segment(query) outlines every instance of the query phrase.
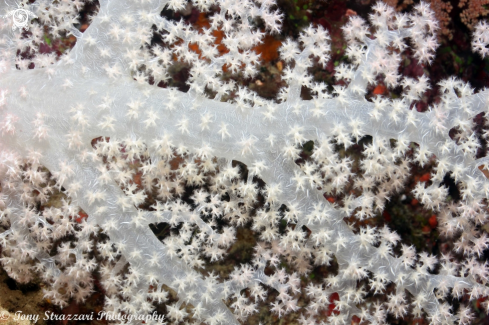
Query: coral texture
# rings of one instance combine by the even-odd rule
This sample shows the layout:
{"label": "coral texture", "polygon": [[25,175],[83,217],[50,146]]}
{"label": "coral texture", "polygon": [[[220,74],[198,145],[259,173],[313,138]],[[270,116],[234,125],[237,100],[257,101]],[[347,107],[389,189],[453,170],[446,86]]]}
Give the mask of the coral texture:
{"label": "coral texture", "polygon": [[[178,302],[167,304],[167,320],[177,323],[185,320],[210,324],[237,324],[253,314],[272,288],[277,294],[269,307],[275,314],[299,313],[301,324],[321,323],[348,324],[355,317],[374,324],[385,323],[387,315],[425,317],[433,324],[470,323],[473,316],[468,306],[458,306],[456,312],[446,299],[469,293],[472,300],[487,296],[488,268],[482,256],[489,239],[480,228],[487,222],[486,201],[489,185],[478,166],[486,164],[487,158],[475,159],[480,140],[473,133],[472,117],[487,110],[488,91],[475,94],[469,85],[453,78],[441,82],[442,101],[423,114],[410,108],[430,86],[426,75],[416,80],[398,75],[400,53],[410,45],[420,63],[428,63],[435,57],[437,22],[427,3],[418,3],[412,13],[402,15],[379,1],[370,18],[371,28],[357,15],[343,28],[351,64],[337,66],[335,78],[344,80],[344,86],[335,85],[331,93],[325,84],[313,82],[307,69],[329,62],[329,33],[320,27],[307,27],[297,40],[285,40],[278,51],[284,63],[283,78],[287,83],[275,100],[266,100],[238,84],[221,79],[224,70],[250,77],[256,74],[259,57],[252,49],[269,33],[279,33],[282,16],[272,1],[194,1],[192,5],[209,14],[209,27],[197,28],[161,17],[161,10],[184,10],[188,2],[177,0],[100,0],[100,10],[83,34],[72,26],[81,2],[76,1],[40,1],[25,7],[37,15],[37,24],[46,25],[60,33],[71,32],[77,39],[76,46],[59,60],[34,48],[43,41],[39,26],[28,32],[12,31],[7,18],[2,30],[1,92],[2,234],[2,265],[18,282],[28,282],[36,271],[48,285],[45,293],[54,303],[65,307],[69,300],[84,301],[92,291],[94,269],[99,271],[106,296],[104,309],[129,315],[153,312],[154,304],[167,301],[169,288],[177,292]],[[436,155],[437,165],[429,186],[420,182],[412,192],[425,207],[438,212],[440,233],[453,239],[458,260],[452,255],[430,256],[402,243],[396,232],[364,226],[354,232],[343,218],[367,219],[382,211],[389,196],[403,189],[411,161],[405,154],[417,144],[413,162],[422,166]],[[227,279],[198,273],[205,261],[219,261],[236,239],[236,228],[248,224],[259,236],[252,262],[236,266]],[[156,86],[167,80],[176,59],[190,64],[189,92]],[[351,160],[339,156],[335,147],[348,148],[367,135],[372,137],[360,163],[362,175],[351,173]],[[314,265],[329,265],[334,259],[339,271],[323,283],[302,288],[300,276],[307,275]],[[380,96],[365,99],[366,87],[382,76],[387,87],[403,87],[402,97],[394,100]],[[462,199],[456,204],[448,202],[443,180],[449,172],[461,190]],[[359,194],[348,194],[341,204],[330,204],[323,193],[341,192],[351,179]],[[295,162],[305,141],[314,141],[312,160],[299,167]],[[167,223],[174,231],[161,242],[151,231],[149,224]],[[39,209],[54,191],[64,195],[62,206]],[[367,304],[366,294],[386,295],[388,285],[392,284],[387,300]],[[153,33],[161,34],[167,45],[151,47]],[[247,166],[247,178],[231,163],[234,159]],[[18,7],[12,0],[0,3],[2,10],[11,11]],[[301,100],[301,87],[310,88],[313,100]],[[333,295],[337,295],[333,312],[324,313]],[[191,197],[184,200],[185,186],[193,186]],[[301,290],[309,299],[305,304],[296,299]],[[458,128],[456,142],[448,135],[451,128]],[[148,209],[139,208],[151,197],[156,197]],[[225,34],[217,44],[215,32]],[[482,39],[478,44],[479,52],[486,48]],[[259,187],[257,177],[267,185]]]}

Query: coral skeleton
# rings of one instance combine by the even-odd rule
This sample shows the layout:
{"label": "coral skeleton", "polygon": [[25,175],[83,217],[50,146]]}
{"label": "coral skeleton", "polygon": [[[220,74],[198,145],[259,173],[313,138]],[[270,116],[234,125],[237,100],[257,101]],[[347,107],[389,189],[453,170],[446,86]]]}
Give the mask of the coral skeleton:
{"label": "coral skeleton", "polygon": [[[428,4],[420,1],[411,13],[399,13],[378,1],[370,18],[371,27],[360,16],[352,16],[343,29],[351,64],[338,65],[335,77],[345,82],[330,92],[325,84],[314,82],[308,71],[314,64],[324,65],[329,61],[330,37],[322,27],[307,27],[297,40],[285,40],[278,51],[285,66],[281,76],[286,83],[275,100],[265,99],[247,88],[222,78],[223,70],[251,77],[258,71],[260,57],[252,50],[266,35],[280,32],[283,17],[272,0],[236,1],[195,0],[192,5],[209,14],[210,26],[199,29],[161,16],[162,10],[183,10],[189,3],[181,0],[99,0],[99,11],[83,34],[74,27],[82,2],[77,0],[21,2],[5,0],[0,3],[2,13],[0,79],[1,264],[17,282],[29,282],[37,275],[48,285],[44,296],[63,308],[72,299],[82,303],[93,291],[93,270],[99,271],[106,296],[104,310],[129,315],[154,312],[154,304],[167,303],[167,319],[170,323],[238,324],[254,314],[272,290],[276,294],[268,309],[280,316],[297,312],[300,324],[350,324],[353,316],[372,324],[386,324],[388,315],[426,317],[431,324],[469,324],[474,317],[470,307],[461,304],[456,313],[446,298],[469,294],[471,301],[488,295],[488,267],[482,256],[489,240],[482,227],[487,221],[488,182],[478,167],[487,163],[487,158],[475,159],[480,140],[473,132],[473,116],[487,111],[489,91],[474,92],[470,85],[454,78],[440,82],[442,101],[423,114],[411,108],[430,86],[428,77],[410,78],[399,75],[400,52],[410,47],[421,64],[432,62],[438,43],[436,36],[438,25]],[[412,162],[423,165],[436,156],[437,164],[429,186],[420,181],[412,192],[425,207],[438,212],[440,233],[453,239],[455,252],[464,258],[460,264],[451,254],[431,256],[402,243],[399,235],[387,228],[363,226],[356,231],[343,219],[353,217],[361,222],[382,212],[389,197],[403,189]],[[236,265],[228,278],[199,272],[206,261],[220,261],[235,241],[237,228],[247,225],[260,236],[251,263]],[[42,26],[49,26],[51,34],[76,36],[76,46],[58,59],[37,49],[43,41]],[[367,135],[373,137],[360,162],[361,176],[351,172],[352,161],[339,156],[334,146],[350,147]],[[156,86],[169,80],[171,67],[177,59],[190,65],[189,91]],[[323,284],[301,287],[301,277],[308,274],[315,265],[329,265],[334,259],[338,265],[338,274],[329,276]],[[401,98],[365,97],[367,87],[380,74],[388,87],[403,87]],[[21,6],[32,12],[28,29],[12,30],[11,12]],[[323,193],[341,192],[351,180],[362,195],[347,195],[342,204],[331,204]],[[456,204],[447,202],[448,189],[441,183],[448,172],[461,189],[462,200]],[[473,45],[483,55],[487,55],[487,25],[479,24]],[[296,163],[304,143],[314,141],[313,159],[300,166]],[[149,224],[167,223],[174,231],[162,241],[155,236]],[[40,208],[53,193],[62,193],[62,205]],[[150,46],[153,33],[159,33],[167,46]],[[366,302],[367,293],[388,297],[374,304]],[[312,100],[301,99],[301,88],[311,88]],[[338,296],[333,312],[324,316],[334,294]],[[156,197],[149,209],[140,208],[150,195]],[[183,198],[187,186],[195,187],[189,201]],[[448,134],[455,126],[460,130],[456,142]],[[301,291],[309,298],[307,304],[296,299]],[[215,31],[225,33],[220,45],[216,42]],[[246,174],[232,162],[237,160],[248,168]],[[168,301],[171,289],[179,297],[177,302]],[[413,161],[405,156],[415,146]],[[101,259],[91,258],[96,250]],[[260,195],[265,201],[257,208]],[[282,220],[287,230],[279,230]]]}

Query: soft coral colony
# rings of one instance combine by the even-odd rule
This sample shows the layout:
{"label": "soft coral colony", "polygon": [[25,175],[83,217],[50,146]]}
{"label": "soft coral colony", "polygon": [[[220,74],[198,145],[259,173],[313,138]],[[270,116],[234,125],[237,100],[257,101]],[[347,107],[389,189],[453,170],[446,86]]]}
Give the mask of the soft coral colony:
{"label": "soft coral colony", "polygon": [[[432,324],[469,324],[474,316],[468,302],[487,296],[488,267],[482,256],[489,243],[482,226],[486,223],[489,184],[477,166],[486,164],[487,158],[475,158],[481,140],[474,134],[472,118],[487,109],[488,91],[474,92],[469,85],[453,78],[440,82],[441,101],[422,114],[410,108],[431,85],[426,75],[416,79],[399,75],[400,53],[409,46],[420,63],[430,63],[437,47],[437,23],[427,3],[420,2],[411,13],[397,13],[380,1],[374,6],[369,25],[356,15],[343,28],[350,63],[337,66],[335,78],[344,81],[329,91],[326,84],[315,82],[308,72],[310,67],[329,63],[329,33],[321,27],[307,27],[297,40],[286,40],[278,51],[286,66],[281,76],[287,83],[275,100],[267,100],[235,82],[222,80],[223,70],[250,78],[258,72],[259,58],[252,49],[269,33],[279,33],[283,17],[273,1],[194,1],[191,5],[208,14],[209,25],[199,29],[159,15],[164,8],[178,12],[189,6],[185,0],[99,0],[99,11],[84,34],[74,28],[82,1],[60,0],[20,4],[36,15],[27,32],[12,32],[11,20],[4,19],[2,32],[1,117],[1,263],[10,276],[23,284],[38,276],[46,284],[45,297],[62,308],[72,301],[83,302],[93,293],[95,272],[105,292],[104,310],[126,315],[151,314],[156,305],[166,303],[166,321],[172,323],[239,324],[265,305],[276,315],[294,314],[300,324],[349,324],[352,320],[377,324],[387,323],[388,317],[424,317]],[[389,197],[403,189],[412,164],[424,165],[435,156],[437,161],[429,186],[419,182],[412,193],[427,208],[437,212],[440,233],[454,241],[454,252],[435,256],[416,251],[387,227],[350,226],[343,219],[352,217],[362,221],[382,212]],[[225,277],[202,271],[207,264],[222,260],[236,240],[236,232],[241,227],[251,228],[258,238],[251,261],[237,266]],[[73,49],[59,59],[36,49],[44,41],[44,25],[55,35],[72,34],[78,39]],[[175,59],[190,65],[189,92],[155,86],[169,80]],[[348,148],[368,134],[374,139],[364,149],[359,173],[352,172],[352,160],[338,154],[337,147]],[[379,96],[366,100],[366,88],[381,76],[388,87],[403,87],[402,97],[395,99]],[[302,285],[314,267],[334,263],[339,267],[322,282]],[[449,203],[442,180],[450,172],[463,197],[457,204]],[[330,204],[322,194],[343,192],[349,182],[357,189],[339,204]],[[480,23],[473,47],[485,55],[487,40],[486,25]],[[314,140],[313,158],[300,166],[296,164],[304,142]],[[166,223],[172,230],[161,242],[148,225]],[[6,13],[19,8],[15,1],[5,0],[0,5]],[[312,100],[300,99],[301,87],[311,89]],[[150,45],[155,33],[163,39],[163,45]],[[449,130],[458,126],[457,143],[450,138]],[[54,193],[64,198],[57,204],[49,204]],[[215,40],[216,30],[225,35],[218,44]],[[406,154],[417,144],[411,159]]]}

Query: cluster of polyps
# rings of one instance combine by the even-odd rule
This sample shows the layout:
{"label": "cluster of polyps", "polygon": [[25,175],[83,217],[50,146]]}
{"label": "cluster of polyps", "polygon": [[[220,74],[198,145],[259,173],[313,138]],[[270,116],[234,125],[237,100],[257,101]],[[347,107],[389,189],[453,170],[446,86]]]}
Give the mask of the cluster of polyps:
{"label": "cluster of polyps", "polygon": [[[266,100],[234,82],[222,82],[223,69],[252,77],[257,71],[258,58],[252,48],[261,41],[266,31],[279,32],[281,17],[273,1],[220,1],[100,0],[100,11],[83,34],[72,27],[81,1],[64,0],[52,2],[41,1],[31,8],[38,17],[30,33],[12,34],[7,23],[2,33],[1,118],[2,168],[2,265],[16,281],[29,282],[36,270],[49,286],[45,296],[62,307],[72,299],[82,302],[92,293],[93,273],[96,269],[106,292],[105,310],[127,314],[148,313],[169,299],[165,289],[172,288],[180,300],[167,306],[167,316],[172,322],[188,321],[232,325],[256,312],[259,305],[271,301],[270,310],[276,314],[299,313],[302,324],[318,323],[347,324],[354,315],[366,322],[385,323],[388,313],[397,317],[426,315],[433,324],[468,323],[473,319],[469,308],[461,306],[456,314],[444,300],[450,293],[456,298],[470,292],[470,300],[487,296],[487,265],[480,258],[489,241],[479,228],[487,221],[486,202],[489,185],[476,167],[486,161],[473,158],[479,144],[472,132],[471,117],[486,110],[487,91],[474,94],[468,85],[453,79],[442,82],[442,102],[425,114],[408,109],[429,86],[426,76],[415,80],[398,75],[399,53],[407,47],[406,38],[410,38],[415,55],[422,63],[432,60],[437,43],[434,34],[438,26],[427,4],[419,3],[411,14],[399,14],[380,2],[374,8],[370,29],[360,17],[353,17],[344,29],[352,65],[339,65],[337,78],[347,81],[330,95],[325,84],[314,82],[307,68],[328,62],[328,33],[321,28],[308,27],[297,40],[287,40],[279,51],[286,65],[282,77],[288,84],[274,101]],[[405,157],[412,141],[419,145],[413,160],[423,166],[434,155],[439,160],[430,186],[418,185],[413,193],[426,207],[439,211],[441,233],[454,238],[455,250],[466,258],[459,265],[450,254],[440,258],[417,252],[387,228],[360,227],[356,234],[342,219],[353,216],[362,221],[383,210],[387,198],[404,187],[410,161]],[[227,278],[197,272],[208,263],[222,260],[235,240],[237,227],[250,227],[259,239],[251,264],[236,265]],[[35,50],[42,37],[39,24],[49,24],[53,35],[69,31],[78,38],[75,47],[59,61]],[[191,5],[209,14],[210,27],[198,30],[181,22],[175,23],[159,16],[163,7],[179,10]],[[191,65],[188,93],[148,85],[167,81],[175,59]],[[339,155],[334,145],[349,147],[368,134],[375,140],[365,148],[359,176],[351,171],[352,161]],[[378,98],[365,100],[366,87],[380,75],[390,87],[402,85],[404,92],[401,99]],[[302,287],[300,276],[308,274],[315,265],[328,265],[335,259],[339,270],[323,283]],[[447,204],[447,191],[440,183],[449,171],[462,190],[463,200],[456,206]],[[339,206],[325,201],[323,193],[341,192],[351,183],[361,194],[347,196]],[[300,167],[295,162],[303,144],[311,139],[316,145],[311,159]],[[154,236],[148,224],[168,223],[174,231],[161,242]],[[396,285],[386,302],[366,303],[367,291],[384,296],[390,282]],[[306,101],[300,98],[301,87],[311,88],[314,100]],[[152,32],[160,35],[165,43],[151,48]],[[64,197],[61,204],[49,207],[53,192]],[[459,125],[457,144],[448,135],[449,129]],[[234,159],[246,166],[247,176],[232,164]],[[0,6],[8,11],[18,8],[6,0]],[[325,313],[334,294],[336,298],[333,313]],[[224,32],[222,43],[216,44],[215,31]],[[397,257],[393,250],[400,246],[403,253]],[[301,295],[307,296],[307,303],[298,302]],[[218,51],[218,45],[224,45],[227,51]],[[225,95],[233,101],[220,102]],[[199,51],[190,50],[197,43]]]}

